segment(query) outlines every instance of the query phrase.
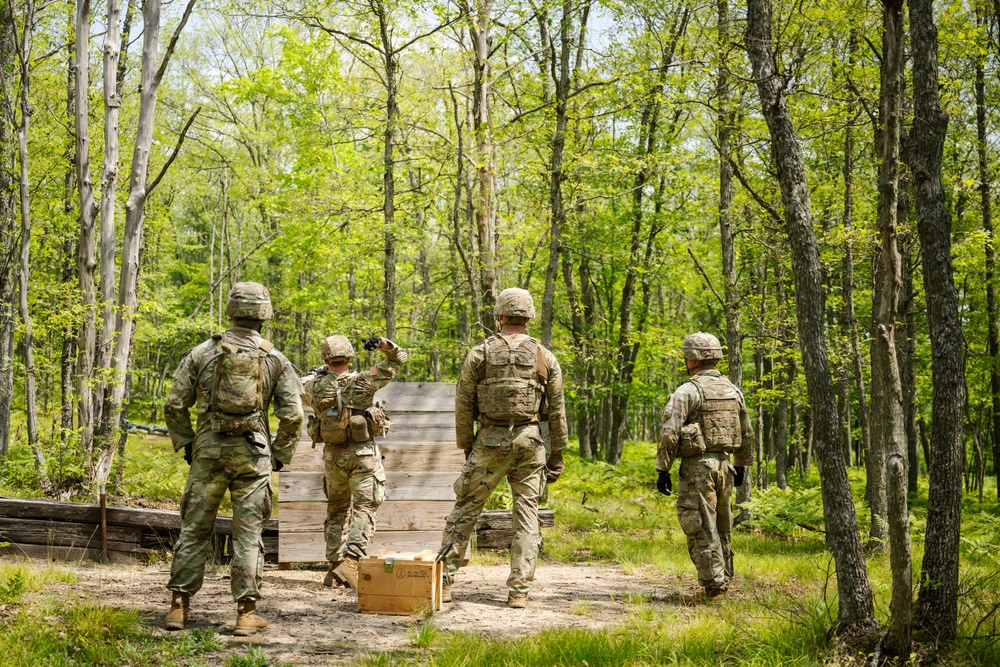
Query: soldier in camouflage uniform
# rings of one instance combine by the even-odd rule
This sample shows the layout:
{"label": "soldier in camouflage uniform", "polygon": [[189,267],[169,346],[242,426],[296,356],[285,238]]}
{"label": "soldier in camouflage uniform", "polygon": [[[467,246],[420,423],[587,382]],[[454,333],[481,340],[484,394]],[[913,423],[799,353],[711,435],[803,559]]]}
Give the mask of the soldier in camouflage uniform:
{"label": "soldier in camouflage uniform", "polygon": [[364,341],[365,350],[381,350],[386,357],[367,372],[349,372],[349,360],[356,353],[350,342],[343,334],[325,338],[322,349],[322,358],[326,365],[311,372],[303,381],[303,402],[313,408],[307,428],[315,444],[322,444],[325,467],[324,491],[328,500],[327,515],[324,528],[329,569],[322,585],[330,587],[335,582],[357,589],[357,565],[376,529],[376,513],[385,498],[385,475],[379,449],[373,438],[383,434],[388,422],[383,412],[373,402],[376,391],[391,382],[407,359],[407,352],[388,339],[374,336]]}
{"label": "soldier in camouflage uniform", "polygon": [[[255,611],[255,601],[259,599],[264,557],[261,533],[271,513],[270,473],[291,461],[303,419],[300,380],[287,359],[259,334],[263,322],[273,316],[268,290],[258,283],[242,282],[233,286],[225,309],[233,324],[225,333],[217,334],[188,352],[180,362],[163,410],[175,451],[182,451],[191,468],[180,506],[182,528],[175,546],[168,589],[172,591],[172,603],[165,622],[167,630],[182,630],[188,615],[190,597],[202,587],[206,559],[210,553],[217,509],[228,489],[233,507],[233,558],[230,571],[232,596],[239,606],[234,634],[242,636],[255,633],[268,625]],[[271,442],[267,411],[272,402],[279,421],[276,439]],[[193,405],[197,411],[197,429],[193,429],[189,409]]]}
{"label": "soldier in camouflage uniform", "polygon": [[[525,608],[528,597],[528,582],[533,578],[541,537],[538,519],[538,500],[546,482],[556,482],[563,469],[562,454],[568,444],[561,369],[554,355],[526,333],[526,325],[535,314],[532,298],[526,290],[511,288],[500,293],[494,311],[501,331],[470,351],[461,370],[456,392],[456,434],[458,447],[465,450],[467,460],[454,487],[457,498],[444,530],[439,558],[445,561],[443,601],[451,602],[451,585],[463,559],[470,537],[484,506],[498,483],[506,476],[512,492],[514,538],[511,548],[511,572],[507,582],[509,607]],[[538,423],[548,419],[551,446],[548,458]]]}
{"label": "soldier in camouflage uniform", "polygon": [[657,453],[658,490],[666,496],[672,489],[669,471],[675,458],[681,458],[677,504],[679,523],[686,536],[689,553],[694,564],[707,601],[722,600],[733,574],[733,557],[730,540],[732,525],[731,497],[733,485],[742,486],[746,466],[753,463],[754,437],[743,395],[715,366],[722,357],[721,345],[715,336],[705,333],[696,333],[685,337],[682,347],[690,379],[680,385],[670,398],[662,416],[662,430]]}

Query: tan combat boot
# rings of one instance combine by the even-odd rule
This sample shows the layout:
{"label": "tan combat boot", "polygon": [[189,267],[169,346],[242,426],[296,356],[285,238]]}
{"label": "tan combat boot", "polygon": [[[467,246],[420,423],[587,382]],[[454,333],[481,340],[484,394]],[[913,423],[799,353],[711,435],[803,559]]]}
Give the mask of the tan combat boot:
{"label": "tan combat boot", "polygon": [[188,593],[172,591],[172,599],[170,609],[167,614],[165,620],[165,629],[173,631],[183,630],[187,621],[190,597]]}
{"label": "tan combat boot", "polygon": [[238,601],[238,613],[233,634],[236,636],[248,636],[256,633],[266,628],[268,624],[262,617],[256,614],[255,604],[254,600]]}
{"label": "tan combat boot", "polygon": [[511,591],[508,596],[508,600],[507,602],[509,608],[522,609],[527,607],[528,599],[528,595]]}
{"label": "tan combat boot", "polygon": [[441,594],[441,598],[443,603],[452,603],[452,595],[451,590],[449,586],[443,586]]}
{"label": "tan combat boot", "polygon": [[329,588],[334,586],[334,584],[341,584],[340,578],[337,575],[336,570],[343,561],[331,561],[325,576],[323,580],[322,585]]}
{"label": "tan combat boot", "polygon": [[357,590],[358,586],[358,559],[353,558],[349,554],[333,572],[333,577],[342,585],[353,590]]}

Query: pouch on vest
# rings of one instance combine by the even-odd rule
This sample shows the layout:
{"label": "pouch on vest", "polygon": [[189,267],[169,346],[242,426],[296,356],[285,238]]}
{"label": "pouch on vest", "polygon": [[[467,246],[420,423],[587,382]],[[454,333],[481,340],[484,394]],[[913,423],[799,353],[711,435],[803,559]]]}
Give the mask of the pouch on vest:
{"label": "pouch on vest", "polygon": [[371,439],[369,435],[368,427],[368,423],[363,415],[355,415],[350,417],[349,423],[350,425],[350,438],[355,442],[366,442]]}
{"label": "pouch on vest", "polygon": [[318,426],[318,440],[327,444],[340,445],[345,444],[348,439],[348,427],[351,411],[346,406],[343,398],[344,376],[325,375],[319,379],[314,387],[314,393],[317,398],[316,407]]}
{"label": "pouch on vest", "polygon": [[372,437],[381,437],[387,434],[391,425],[391,421],[383,408],[380,405],[376,404],[365,409],[364,416],[368,423],[368,428]]}
{"label": "pouch on vest", "polygon": [[701,428],[700,424],[696,422],[682,426],[677,447],[679,456],[683,458],[690,456],[699,456],[706,451],[706,445]]}
{"label": "pouch on vest", "polygon": [[698,375],[691,379],[699,390],[702,401],[699,419],[707,451],[714,452],[732,452],[737,449],[741,441],[740,404],[738,390],[726,378]]}
{"label": "pouch on vest", "polygon": [[274,346],[264,339],[258,348],[248,349],[234,344],[224,335],[218,335],[220,353],[216,360],[211,405],[214,432],[234,434],[259,430],[264,401],[263,395],[264,359]]}

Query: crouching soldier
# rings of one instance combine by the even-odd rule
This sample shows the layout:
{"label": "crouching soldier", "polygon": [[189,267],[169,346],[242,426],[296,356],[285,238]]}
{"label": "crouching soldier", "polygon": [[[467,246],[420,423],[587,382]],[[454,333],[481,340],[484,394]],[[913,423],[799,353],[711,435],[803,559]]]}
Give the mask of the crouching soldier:
{"label": "crouching soldier", "polygon": [[379,349],[386,357],[367,372],[349,372],[349,361],[356,351],[344,335],[333,335],[324,340],[321,355],[326,366],[311,372],[303,381],[303,401],[315,411],[308,421],[307,429],[314,444],[322,444],[325,467],[324,490],[328,503],[324,530],[329,568],[322,584],[331,588],[335,582],[353,589],[357,589],[357,565],[376,529],[376,513],[385,498],[385,474],[375,437],[384,435],[388,429],[388,419],[380,407],[373,404],[376,391],[391,382],[407,359],[406,351],[388,339],[374,336],[364,341],[365,350]]}
{"label": "crouching soldier", "polygon": [[[176,452],[182,450],[191,467],[180,506],[182,528],[175,546],[168,589],[172,592],[172,603],[165,622],[166,630],[183,630],[188,616],[190,599],[202,586],[206,559],[211,551],[217,509],[227,490],[230,494],[233,511],[233,558],[231,566],[231,591],[238,608],[234,634],[243,637],[265,628],[268,623],[255,612],[255,602],[259,599],[264,557],[261,535],[272,509],[270,474],[292,460],[303,417],[300,400],[301,386],[297,375],[284,355],[259,334],[263,323],[274,315],[267,288],[255,282],[239,282],[232,288],[225,309],[232,322],[227,332],[217,334],[188,352],[179,363],[164,409],[166,422]],[[279,421],[276,439],[271,441],[267,413],[271,404]],[[193,429],[188,408],[194,405],[197,411],[197,429]]]}
{"label": "crouching soldier", "polygon": [[690,557],[696,567],[699,582],[704,589],[703,600],[711,602],[723,599],[734,573],[731,543],[732,517],[731,499],[733,486],[742,486],[746,466],[753,463],[754,437],[743,395],[715,366],[722,357],[722,349],[717,337],[707,333],[694,333],[684,339],[682,346],[687,372],[691,377],[677,388],[669,400],[663,414],[661,435],[657,452],[658,490],[665,495],[671,492],[672,486],[669,472],[674,458],[681,458],[677,510],[680,525],[686,536]]}

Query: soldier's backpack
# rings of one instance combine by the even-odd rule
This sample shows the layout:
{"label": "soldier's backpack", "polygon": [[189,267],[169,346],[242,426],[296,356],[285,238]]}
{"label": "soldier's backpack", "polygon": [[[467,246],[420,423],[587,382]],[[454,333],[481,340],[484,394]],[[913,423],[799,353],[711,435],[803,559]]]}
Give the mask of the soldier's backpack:
{"label": "soldier's backpack", "polygon": [[224,334],[216,334],[212,336],[217,342],[219,353],[216,359],[211,400],[210,404],[213,420],[213,432],[235,434],[259,430],[262,413],[265,408],[265,401],[263,393],[264,367],[265,359],[273,349],[273,344],[263,338],[258,348],[246,348],[236,344]]}
{"label": "soldier's backpack", "polygon": [[541,345],[533,338],[528,338],[516,347],[511,347],[507,339],[499,335],[487,338],[483,363],[477,368],[478,376],[477,399],[480,423],[489,424],[521,424],[545,420],[547,416],[544,396],[549,374],[549,366]]}
{"label": "soldier's backpack", "polygon": [[316,401],[317,419],[319,423],[318,434],[320,442],[338,445],[347,443],[351,413],[351,409],[345,404],[344,391],[350,378],[350,374],[339,375],[327,374],[318,379],[313,390]]}

